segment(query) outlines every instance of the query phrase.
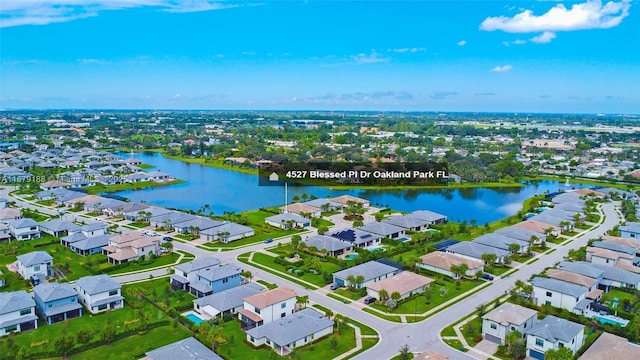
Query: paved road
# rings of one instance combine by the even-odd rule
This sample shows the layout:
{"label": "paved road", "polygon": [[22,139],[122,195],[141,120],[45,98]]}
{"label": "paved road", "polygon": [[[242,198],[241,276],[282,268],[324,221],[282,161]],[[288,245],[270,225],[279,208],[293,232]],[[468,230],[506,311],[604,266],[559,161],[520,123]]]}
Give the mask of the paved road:
{"label": "paved road", "polygon": [[[616,225],[620,219],[611,202],[603,205],[606,218],[603,224],[594,230],[584,233],[565,246],[559,247],[556,251],[525,267],[505,279],[497,279],[491,286],[460,302],[451,306],[426,320],[415,324],[403,324],[390,322],[354,308],[359,305],[341,303],[326,296],[326,290],[322,289],[313,291],[267,272],[237,261],[236,257],[241,253],[260,250],[274,245],[261,243],[231,251],[211,252],[197,248],[189,243],[174,242],[174,248],[194,254],[198,257],[215,256],[225,263],[229,263],[251,271],[254,276],[282,286],[288,286],[301,295],[308,295],[311,301],[322,305],[376,329],[381,334],[381,341],[373,348],[355,357],[355,359],[388,359],[398,354],[401,346],[407,344],[412,352],[419,352],[429,348],[449,355],[451,359],[474,359],[471,355],[455,351],[440,340],[439,335],[442,329],[473,311],[477,306],[491,301],[512,288],[517,280],[527,280],[534,274],[540,273],[544,268],[552,266],[566,256],[569,250],[585,246],[589,239],[597,238]],[[148,279],[150,274],[160,276],[167,273],[166,269],[123,276],[119,280],[123,282]],[[58,211],[37,206],[28,203],[17,201],[18,205],[55,215]],[[7,197],[8,188],[0,190],[0,196]],[[369,213],[366,220],[371,221],[373,217]],[[339,222],[335,225],[346,225]],[[336,226],[337,229],[345,226]]]}

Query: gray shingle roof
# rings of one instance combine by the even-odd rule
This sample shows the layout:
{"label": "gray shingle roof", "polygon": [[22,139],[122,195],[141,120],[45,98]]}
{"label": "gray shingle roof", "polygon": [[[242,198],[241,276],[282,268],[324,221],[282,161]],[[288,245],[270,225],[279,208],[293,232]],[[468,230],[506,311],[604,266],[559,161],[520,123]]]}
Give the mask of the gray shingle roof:
{"label": "gray shingle roof", "polygon": [[636,222],[628,222],[624,225],[619,227],[619,230],[624,231],[636,233],[640,233],[640,223]]}
{"label": "gray shingle roof", "polygon": [[247,331],[247,334],[256,338],[266,338],[278,344],[287,345],[322,330],[333,326],[333,320],[327,319],[319,312],[310,308],[306,308],[297,312],[261,326],[256,327]]}
{"label": "gray shingle roof", "polygon": [[8,221],[7,222],[7,223],[15,228],[19,228],[30,227],[38,226],[37,222],[30,218],[21,218],[23,219],[19,219]]}
{"label": "gray shingle roof", "polygon": [[257,294],[265,290],[263,287],[255,283],[251,283],[233,288],[194,300],[194,303],[199,305],[201,307],[209,305],[221,312],[223,312],[243,305],[243,299],[250,296]]}
{"label": "gray shingle roof", "polygon": [[80,278],[76,282],[77,287],[78,285],[79,290],[81,289],[85,291],[90,295],[102,293],[113,290],[116,290],[121,288],[120,284],[108,275],[104,274],[93,276],[87,276]]}
{"label": "gray shingle roof", "polygon": [[222,233],[229,233],[226,237],[232,237],[240,235],[249,233],[255,230],[250,227],[230,222],[228,222],[218,226],[201,231],[200,233],[204,235],[209,235],[216,236]]}
{"label": "gray shingle roof", "polygon": [[475,258],[478,259],[482,259],[482,255],[490,253],[496,254],[498,257],[507,256],[510,254],[509,252],[495,247],[484,245],[479,243],[471,242],[459,242],[459,243],[452,245],[447,248],[447,251],[450,252]]}
{"label": "gray shingle roof", "polygon": [[500,234],[494,233],[489,234],[485,234],[476,238],[471,242],[489,246],[508,251],[510,244],[516,244],[521,246],[521,248],[528,246],[528,242],[521,240],[514,239]]}
{"label": "gray shingle roof", "polygon": [[558,267],[563,270],[575,273],[589,277],[593,278],[598,279],[602,277],[604,273],[604,271],[598,268],[590,266],[593,264],[586,262],[579,262],[561,261]]}
{"label": "gray shingle roof", "polygon": [[374,242],[380,239],[382,235],[375,234],[358,229],[346,229],[334,232],[329,235],[351,243],[359,245],[361,244],[365,244],[368,242]]}
{"label": "gray shingle roof", "polygon": [[38,285],[34,288],[34,292],[42,301],[46,302],[53,301],[66,298],[77,295],[73,288],[67,283],[60,283],[54,282],[52,283],[47,283]]}
{"label": "gray shingle roof", "polygon": [[516,239],[527,241],[531,240],[531,236],[536,236],[540,240],[546,240],[546,234],[542,233],[513,226],[509,226],[495,231],[494,233],[499,234]]}
{"label": "gray shingle roof", "polygon": [[380,263],[376,261],[370,261],[365,263],[346,269],[333,273],[333,276],[338,278],[345,279],[350,275],[356,276],[360,275],[364,276],[365,282],[384,275],[391,274],[397,271],[398,269],[392,266],[387,265]]}
{"label": "gray shingle roof", "polygon": [[636,248],[631,247],[616,243],[610,242],[598,241],[594,241],[591,246],[610,250],[631,255],[635,255],[636,253]]}
{"label": "gray shingle roof", "polygon": [[48,262],[53,261],[53,257],[44,251],[35,251],[29,253],[17,256],[18,261],[26,267],[27,267]]}
{"label": "gray shingle roof", "polygon": [[81,230],[86,232],[90,231],[94,231],[107,228],[107,224],[98,221],[96,222],[86,224],[81,227]]}
{"label": "gray shingle roof", "polygon": [[307,247],[315,246],[318,250],[325,249],[331,252],[348,248],[352,246],[352,245],[346,242],[330,236],[322,235],[315,235],[308,238],[303,241]]}
{"label": "gray shingle roof", "polygon": [[178,265],[174,266],[175,269],[187,273],[216,266],[220,265],[220,260],[214,257],[201,257],[203,258],[198,258],[190,262],[183,263]]}
{"label": "gray shingle roof", "polygon": [[425,220],[419,218],[414,215],[408,214],[410,215],[395,216],[391,216],[381,221],[382,222],[401,227],[407,229],[421,227],[429,224],[430,221]]}
{"label": "gray shingle roof", "polygon": [[560,223],[566,221],[570,223],[574,223],[574,221],[572,220],[568,220],[560,218],[550,215],[549,216],[547,212],[534,216],[529,219],[534,220],[535,220],[543,223],[556,226],[560,226]]}
{"label": "gray shingle roof", "polygon": [[369,224],[368,224],[361,227],[358,229],[368,232],[376,234],[383,236],[388,236],[405,231],[405,229],[401,227],[397,226],[384,222],[374,222]]}
{"label": "gray shingle roof", "polygon": [[588,292],[587,288],[579,285],[552,278],[547,278],[537,277],[532,280],[532,286],[553,291],[564,294],[570,295],[576,298],[580,297]]}
{"label": "gray shingle roof", "polygon": [[112,237],[118,236],[115,234],[108,234],[106,235],[95,236],[71,243],[70,245],[75,248],[79,250],[89,250],[94,249],[100,247],[100,248],[108,245],[108,240]]}
{"label": "gray shingle roof", "polygon": [[579,333],[584,330],[584,326],[576,323],[550,315],[545,318],[531,327],[526,333],[533,336],[539,337],[554,343],[560,340],[564,342],[569,342]]}
{"label": "gray shingle roof", "polygon": [[265,220],[272,222],[278,223],[290,221],[294,221],[298,223],[307,223],[311,221],[299,215],[291,213],[281,213],[283,214],[279,214],[265,218]]}
{"label": "gray shingle roof", "polygon": [[414,217],[431,222],[441,221],[442,220],[446,220],[447,216],[432,211],[426,210],[418,210],[411,213]]}
{"label": "gray shingle roof", "polygon": [[174,226],[181,228],[187,228],[191,226],[197,227],[201,230],[203,230],[219,226],[224,223],[210,219],[201,217],[196,217],[198,218],[188,220],[183,222],[175,223],[174,222]]}
{"label": "gray shingle roof", "polygon": [[241,270],[235,266],[230,264],[226,264],[218,267],[213,267],[205,270],[201,270],[197,272],[198,276],[210,281],[214,281],[226,278],[235,275],[241,274]]}
{"label": "gray shingle roof", "polygon": [[187,338],[148,352],[145,354],[153,360],[175,360],[179,359],[200,360],[222,360],[222,358],[192,337]]}
{"label": "gray shingle roof", "polygon": [[52,231],[69,231],[71,232],[80,231],[80,226],[68,221],[59,219],[54,219],[40,223],[40,229],[46,229]]}
{"label": "gray shingle roof", "polygon": [[31,307],[35,307],[35,302],[31,296],[27,292],[23,290],[11,292],[4,292],[0,293],[0,315],[9,313]]}
{"label": "gray shingle roof", "polygon": [[73,243],[87,239],[87,236],[80,232],[76,233],[74,233],[72,234],[61,238],[61,240],[65,240],[64,241],[69,243]]}

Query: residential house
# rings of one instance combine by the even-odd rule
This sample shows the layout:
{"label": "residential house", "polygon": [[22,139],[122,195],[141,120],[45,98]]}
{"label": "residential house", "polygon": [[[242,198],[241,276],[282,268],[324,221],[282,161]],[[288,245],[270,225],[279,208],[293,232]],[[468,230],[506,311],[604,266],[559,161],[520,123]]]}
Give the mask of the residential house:
{"label": "residential house", "polygon": [[577,262],[561,261],[558,267],[561,269],[598,279],[598,288],[607,292],[613,287],[624,287],[640,289],[640,274],[620,268],[586,262]]}
{"label": "residential house", "polygon": [[53,257],[44,251],[35,251],[17,256],[17,263],[18,273],[25,279],[32,279],[32,277],[49,277],[53,275]]}
{"label": "residential house", "polygon": [[283,213],[279,214],[265,218],[265,223],[266,223],[272,226],[278,227],[283,229],[302,228],[310,226],[311,222],[310,220],[299,215],[290,213]]}
{"label": "residential house", "polygon": [[574,355],[584,345],[584,326],[580,324],[566,320],[550,315],[533,325],[526,333],[527,338],[526,345],[528,355],[536,359],[544,360],[544,354],[547,350],[556,349],[563,347],[569,348]]}
{"label": "residential house", "polygon": [[90,223],[81,226],[81,232],[87,237],[89,237],[103,235],[107,234],[107,229],[108,225],[105,223],[98,221]]}
{"label": "residential house", "polygon": [[78,301],[78,295],[68,283],[60,283],[55,282],[37,285],[34,289],[34,296],[37,308],[40,314],[49,325],[69,319],[82,316],[82,306]]}
{"label": "residential house", "polygon": [[10,229],[8,225],[4,223],[0,223],[0,242],[5,241],[9,241],[11,240],[11,236]]}
{"label": "residential house", "polygon": [[619,227],[620,237],[627,238],[636,239],[640,239],[640,222],[628,222],[624,225]]}
{"label": "residential house", "polygon": [[420,231],[428,229],[431,222],[432,221],[419,218],[412,214],[407,215],[393,215],[381,221],[381,222],[389,224],[403,228],[410,231]]}
{"label": "residential house", "polygon": [[151,217],[149,221],[151,225],[157,228],[173,228],[175,224],[191,220],[196,220],[197,216],[188,214],[177,211],[172,211],[172,212],[164,214]]}
{"label": "residential house", "polygon": [[534,231],[539,233],[552,235],[557,236],[561,234],[562,229],[558,226],[552,225],[539,221],[532,219],[532,218],[514,225],[512,226],[514,227]]}
{"label": "residential house", "polygon": [[146,205],[137,203],[126,203],[119,205],[113,205],[104,207],[102,211],[105,215],[113,217],[114,216],[122,216],[126,218],[126,214],[132,213],[136,213],[137,216],[140,211],[144,211],[150,206]]}
{"label": "residential house", "polygon": [[355,247],[366,248],[379,246],[381,243],[381,236],[355,228],[356,229],[346,229],[334,232],[329,235],[333,237],[341,240]]}
{"label": "residential house", "polygon": [[550,305],[556,307],[563,308],[572,311],[578,302],[586,298],[586,297],[589,292],[587,287],[551,278],[536,277],[532,280],[533,292],[533,299],[536,304],[540,306],[545,305]]}
{"label": "residential house", "polygon": [[634,259],[637,263],[638,259],[634,255],[629,254],[597,247],[588,246],[586,250],[586,260],[594,264],[598,264],[608,266],[615,266],[616,263],[623,262],[633,266],[634,263]]}
{"label": "residential house", "polygon": [[559,269],[549,269],[544,273],[550,278],[555,279],[569,283],[582,286],[587,288],[588,293],[598,289],[598,280],[594,278],[571,272]]}
{"label": "residential house", "polygon": [[627,238],[605,235],[601,236],[601,240],[605,242],[614,243],[640,249],[640,238],[638,239]]}
{"label": "residential house", "polygon": [[379,235],[385,238],[393,239],[397,239],[405,235],[406,231],[405,228],[390,224],[386,222],[375,222],[364,225],[358,229],[364,231],[371,233]]}
{"label": "residential house", "polygon": [[523,337],[536,321],[537,313],[536,311],[522,306],[510,303],[504,303],[499,306],[482,317],[482,333],[484,339],[504,346],[507,335],[513,331],[517,331],[521,333]]}
{"label": "residential house", "polygon": [[293,203],[280,207],[280,213],[291,213],[299,215],[305,217],[313,218],[317,218],[321,216],[321,209],[307,204],[308,203]]}
{"label": "residential house", "polygon": [[[90,255],[102,253],[104,247],[108,246],[109,240],[113,237],[118,236],[115,234],[106,234],[86,238],[70,243],[68,247],[73,251],[79,255],[85,256]],[[74,234],[75,235],[79,235],[84,236],[82,233]]]}
{"label": "residential house", "polygon": [[244,298],[243,309],[238,310],[244,328],[251,328],[264,325],[272,322],[277,319],[282,318],[294,312],[296,301],[296,294],[294,290],[286,287],[281,287],[270,290]]}
{"label": "residential house", "polygon": [[253,328],[247,331],[247,341],[251,342],[254,346],[259,346],[265,344],[273,349],[280,354],[288,354],[294,349],[321,338],[332,333],[333,329],[334,321],[325,317],[319,312],[311,308],[306,308],[295,313],[258,327]]}
{"label": "residential house", "polygon": [[[334,282],[340,286],[353,286],[356,288],[360,288],[365,287],[377,281],[391,277],[399,273],[401,270],[395,267],[376,261],[371,261],[333,273]],[[351,276],[357,277],[362,275],[363,281],[353,284],[349,281]]]}
{"label": "residential house", "polygon": [[108,275],[102,274],[94,276],[86,276],[81,278],[76,281],[75,285],[79,298],[79,302],[85,306],[90,312],[94,314],[110,310],[121,309],[124,305],[124,298],[121,293],[121,287],[120,283],[116,281]]}
{"label": "residential house", "polygon": [[401,297],[401,300],[406,299],[415,294],[419,294],[424,292],[426,287],[428,287],[434,280],[430,278],[407,271],[403,271],[393,276],[367,285],[367,295],[368,295],[380,300],[380,290],[385,290],[389,296],[395,292],[399,293]]}
{"label": "residential house", "polygon": [[217,227],[224,223],[217,221],[202,217],[196,217],[196,218],[189,220],[173,224],[174,229],[176,232],[183,233],[200,234],[201,231]]}
{"label": "residential house", "polygon": [[205,296],[239,286],[242,284],[241,270],[233,265],[229,264],[213,267],[197,271],[196,275],[197,281],[190,284],[190,292],[197,297],[201,297]]}
{"label": "residential house", "polygon": [[145,353],[146,356],[140,360],[165,360],[182,359],[205,360],[222,360],[223,358],[218,355],[209,348],[201,343],[193,337],[188,337],[188,338],[181,340]]}
{"label": "residential house", "polygon": [[24,219],[10,220],[5,222],[9,227],[9,232],[13,237],[19,241],[29,240],[34,239],[42,237],[41,236],[39,225],[37,222],[30,218],[22,218]]}
{"label": "residential house", "polygon": [[227,313],[236,314],[240,309],[244,308],[244,298],[258,294],[264,291],[266,289],[257,283],[249,283],[244,285],[239,286],[196,299],[193,302],[195,311],[207,317],[214,317],[222,314],[223,315]]}
{"label": "residential house", "polygon": [[343,205],[337,202],[333,201],[329,199],[323,199],[320,198],[316,199],[310,200],[304,203],[305,204],[319,209],[322,211],[341,211],[343,207]]}
{"label": "residential house", "polygon": [[446,252],[436,251],[420,257],[421,262],[418,266],[424,269],[438,273],[457,279],[459,276],[451,271],[453,266],[459,266],[463,264],[467,266],[467,271],[465,272],[465,276],[470,278],[475,277],[478,272],[484,272],[484,262],[479,261],[451,253]]}
{"label": "residential house", "polygon": [[370,206],[370,202],[368,200],[348,195],[344,195],[334,198],[332,198],[331,201],[341,204],[344,208],[348,203],[353,202],[357,203],[362,204],[363,208],[367,208]]}
{"label": "residential house", "polygon": [[250,227],[243,225],[238,224],[231,222],[226,222],[221,225],[215,227],[200,231],[200,236],[209,241],[219,241],[223,243],[227,243],[238,240],[255,235],[255,230]]}
{"label": "residential house", "polygon": [[220,261],[216,258],[208,256],[209,257],[201,257],[189,262],[184,263],[174,266],[174,273],[170,277],[170,281],[171,285],[174,290],[180,290],[189,291],[189,284],[194,283],[198,281],[197,272],[201,270],[205,270],[217,267],[220,265]]}
{"label": "residential house", "polygon": [[590,347],[580,356],[580,360],[601,360],[605,359],[626,360],[637,360],[640,353],[640,346],[630,342],[625,338],[605,332],[604,331]]}
{"label": "residential house", "polygon": [[573,229],[575,223],[573,220],[569,220],[553,216],[548,213],[550,212],[545,212],[538,215],[533,216],[528,220],[534,220],[542,223],[547,224],[547,227],[552,226],[559,227],[562,232],[569,231]]}
{"label": "residential house", "polygon": [[[513,253],[527,253],[528,251],[529,241],[520,240],[509,237],[496,233],[491,233],[489,234],[482,235],[472,240],[472,242],[489,246],[493,247]],[[514,244],[518,246],[518,251],[514,252],[509,248]]]}
{"label": "residential house", "polygon": [[419,210],[411,212],[411,215],[418,219],[422,220],[427,221],[429,225],[439,224],[446,223],[448,220],[447,216],[432,211],[426,210]]}
{"label": "residential house", "polygon": [[447,252],[453,253],[467,258],[473,260],[480,261],[484,262],[481,255],[488,254],[495,254],[497,259],[496,262],[498,263],[502,263],[506,257],[510,255],[509,251],[500,249],[495,247],[489,246],[474,242],[460,242],[447,247]]}
{"label": "residential house", "polygon": [[303,240],[304,245],[309,248],[314,247],[320,251],[325,250],[327,251],[327,255],[335,257],[342,255],[347,252],[353,250],[353,244],[350,243],[331,236],[323,235],[313,235]]}
{"label": "residential house", "polygon": [[79,232],[80,230],[80,226],[68,221],[59,219],[48,220],[39,224],[40,231],[55,237],[64,237],[70,233]]}
{"label": "residential house", "polygon": [[108,245],[102,248],[103,254],[107,256],[110,263],[115,264],[120,264],[135,260],[141,257],[151,254],[157,255],[159,251],[159,244],[162,237],[149,237],[139,232],[134,231],[117,235],[108,239]]}
{"label": "residential house", "polygon": [[[153,217],[168,214],[173,212],[173,211],[165,208],[153,206],[148,207],[143,209],[130,209],[124,212],[125,220],[134,221],[142,220],[149,221]],[[141,210],[143,212],[141,215]]]}
{"label": "residential house", "polygon": [[513,226],[509,226],[497,230],[492,233],[502,235],[511,238],[523,241],[530,243],[539,244],[543,241],[546,241],[547,237],[543,232],[539,232],[520,227]]}
{"label": "residential house", "polygon": [[37,317],[35,311],[35,302],[31,296],[24,290],[9,292],[0,292],[0,336],[8,335],[13,332],[20,332],[33,329],[37,329]]}

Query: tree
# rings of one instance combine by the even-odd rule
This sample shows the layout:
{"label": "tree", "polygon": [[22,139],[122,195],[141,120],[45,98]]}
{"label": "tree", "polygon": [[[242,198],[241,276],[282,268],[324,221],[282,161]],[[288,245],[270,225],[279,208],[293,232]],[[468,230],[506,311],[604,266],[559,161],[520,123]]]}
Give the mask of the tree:
{"label": "tree", "polygon": [[297,234],[296,234],[292,236],[291,241],[291,242],[293,249],[297,249],[298,246],[301,240],[301,236]]}
{"label": "tree", "polygon": [[563,233],[567,232],[569,231],[569,227],[571,223],[570,222],[565,220],[566,221],[561,221],[559,224],[561,228]]}
{"label": "tree", "polygon": [[363,275],[357,275],[355,278],[356,282],[358,286],[356,287],[360,288],[361,287],[363,282],[364,282],[365,278]]}
{"label": "tree", "polygon": [[303,295],[299,296],[296,296],[296,303],[300,305],[303,308],[307,307],[306,306],[309,302],[309,296],[307,295]]}
{"label": "tree", "polygon": [[518,244],[516,243],[512,243],[508,245],[508,247],[509,251],[513,254],[520,252],[521,248],[522,247]]}
{"label": "tree", "polygon": [[383,289],[382,289],[378,292],[379,300],[382,302],[389,298],[389,294],[387,290]]}
{"label": "tree", "polygon": [[480,304],[476,307],[476,311],[479,317],[482,317],[486,312],[486,307],[484,303]]}
{"label": "tree", "polygon": [[333,351],[335,351],[336,350],[339,344],[339,343],[336,337],[334,336],[333,335],[330,341],[331,349]]}
{"label": "tree", "polygon": [[241,276],[248,280],[250,283],[253,276],[251,271],[243,271],[241,274]]}
{"label": "tree", "polygon": [[71,336],[66,335],[57,339],[55,343],[55,347],[57,352],[63,356],[63,359],[67,359],[67,357],[68,353],[72,350],[75,345],[75,341],[74,340]]}
{"label": "tree", "polygon": [[344,316],[341,314],[336,313],[333,317],[334,323],[334,331],[340,334],[340,325],[344,320]]}
{"label": "tree", "polygon": [[398,291],[395,291],[391,293],[390,298],[397,302],[399,302],[401,300],[402,296]]}
{"label": "tree", "polygon": [[379,222],[384,219],[384,214],[378,212],[374,214],[374,217],[377,222]]}
{"label": "tree", "polygon": [[455,276],[456,279],[459,278],[463,277],[467,270],[468,270],[468,266],[465,264],[461,264],[459,265],[451,265],[450,270]]}
{"label": "tree", "polygon": [[317,229],[318,234],[322,235],[328,232],[328,227],[325,225],[320,225]]}
{"label": "tree", "polygon": [[103,328],[101,336],[102,340],[108,344],[112,344],[111,343],[115,338],[115,332],[112,326],[108,325]]}
{"label": "tree", "polygon": [[90,342],[97,332],[95,329],[87,327],[82,327],[84,328],[80,329],[77,335],[76,339],[78,343],[83,344]]}
{"label": "tree", "polygon": [[354,228],[362,227],[364,223],[363,224],[363,220],[359,219],[355,219],[357,220],[354,220],[352,225],[353,225]]}
{"label": "tree", "polygon": [[522,335],[518,330],[514,330],[508,334],[505,338],[505,344],[510,355],[514,359],[518,359],[525,356],[526,352],[526,349]]}
{"label": "tree", "polygon": [[400,348],[400,352],[399,357],[400,360],[408,360],[411,358],[410,355],[410,350],[408,345],[406,344]]}
{"label": "tree", "polygon": [[355,276],[351,274],[346,277],[346,279],[349,283],[349,287],[352,291],[353,290],[356,288],[356,278]]}
{"label": "tree", "polygon": [[494,265],[497,260],[497,255],[493,253],[486,253],[481,255],[481,258],[486,265]]}
{"label": "tree", "polygon": [[554,349],[550,349],[545,352],[544,355],[545,360],[571,360],[575,357],[574,356],[572,352],[569,348],[565,347],[560,347],[562,348]]}

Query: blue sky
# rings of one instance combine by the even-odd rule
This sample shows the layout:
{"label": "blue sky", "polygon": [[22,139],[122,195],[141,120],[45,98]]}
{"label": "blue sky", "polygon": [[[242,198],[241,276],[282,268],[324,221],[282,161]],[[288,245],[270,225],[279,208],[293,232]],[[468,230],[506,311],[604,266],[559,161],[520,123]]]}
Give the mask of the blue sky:
{"label": "blue sky", "polygon": [[640,5],[637,0],[521,1],[266,1],[258,2],[151,0],[1,0],[0,5],[0,108],[218,109],[469,111],[615,113],[640,113]]}

